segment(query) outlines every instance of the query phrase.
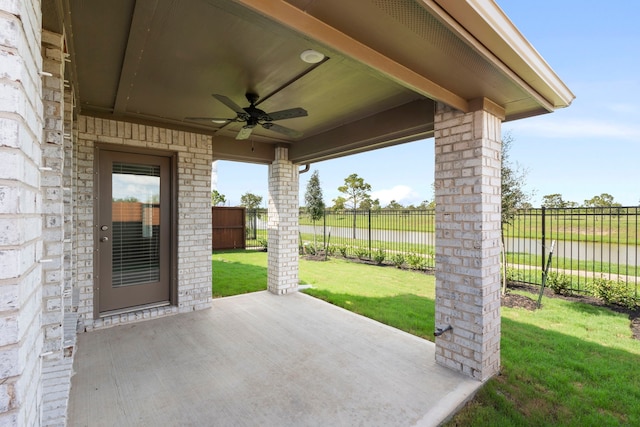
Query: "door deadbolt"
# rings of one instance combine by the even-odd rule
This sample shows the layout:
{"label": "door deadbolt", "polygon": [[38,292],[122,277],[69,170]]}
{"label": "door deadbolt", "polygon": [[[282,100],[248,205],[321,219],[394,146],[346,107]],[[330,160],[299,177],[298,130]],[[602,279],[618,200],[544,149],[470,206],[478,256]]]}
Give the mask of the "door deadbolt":
{"label": "door deadbolt", "polygon": [[110,228],[106,225],[102,225],[101,228],[102,231],[106,231]]}
{"label": "door deadbolt", "polygon": [[99,240],[102,242],[106,242],[110,239],[107,237],[103,237]]}

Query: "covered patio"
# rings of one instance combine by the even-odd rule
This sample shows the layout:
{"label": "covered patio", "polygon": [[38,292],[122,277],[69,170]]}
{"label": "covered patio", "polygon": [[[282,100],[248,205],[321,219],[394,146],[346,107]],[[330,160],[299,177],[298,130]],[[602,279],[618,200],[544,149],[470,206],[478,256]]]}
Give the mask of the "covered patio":
{"label": "covered patio", "polygon": [[[303,414],[319,415],[318,423],[409,424],[438,419],[431,410],[447,412],[466,395],[500,370],[500,235],[502,122],[551,112],[572,103],[573,94],[493,0],[321,0],[123,0],[115,2],[78,0],[7,0],[0,7],[0,123],[0,228],[0,425],[65,425],[72,367],[77,355],[71,424],[110,423],[128,425],[177,423],[215,409],[221,420],[259,419],[315,423],[317,419],[301,420]],[[434,138],[436,222],[436,328],[446,331],[432,345],[298,295],[299,172],[312,163],[428,138]],[[212,302],[210,166],[217,159],[268,165],[268,293]],[[81,412],[85,404],[82,399],[114,412]]]}
{"label": "covered patio", "polygon": [[279,297],[265,291],[214,300],[212,309],[97,331],[79,337],[70,403],[69,425],[78,426],[254,426],[307,426],[314,425],[355,426],[430,426],[439,424],[470,397],[483,383],[435,363],[435,344],[301,293]]}

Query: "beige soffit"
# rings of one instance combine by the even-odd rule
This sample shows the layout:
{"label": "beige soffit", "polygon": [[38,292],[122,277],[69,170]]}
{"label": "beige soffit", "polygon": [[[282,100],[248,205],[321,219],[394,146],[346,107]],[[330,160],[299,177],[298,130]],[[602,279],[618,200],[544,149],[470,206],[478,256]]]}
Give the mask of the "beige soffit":
{"label": "beige soffit", "polygon": [[515,26],[498,5],[492,0],[420,0],[428,10],[437,15],[463,38],[466,42],[498,67],[539,101],[548,111],[569,106],[576,97],[536,50]]}
{"label": "beige soffit", "polygon": [[290,4],[280,0],[235,0],[239,3],[252,10],[327,46],[377,70],[393,80],[429,98],[443,102],[465,112],[469,110],[468,102],[463,98],[399,63],[394,61],[366,45],[354,39]]}

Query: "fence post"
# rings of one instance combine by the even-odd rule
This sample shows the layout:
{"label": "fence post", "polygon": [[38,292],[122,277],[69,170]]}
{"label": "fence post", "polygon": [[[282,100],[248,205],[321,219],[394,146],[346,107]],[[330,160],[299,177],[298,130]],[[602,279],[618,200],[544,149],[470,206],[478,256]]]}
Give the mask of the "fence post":
{"label": "fence post", "polygon": [[371,242],[372,238],[371,223],[371,211],[369,208],[368,213],[368,238],[369,254],[369,258],[371,258],[372,250],[372,246]]}
{"label": "fence post", "polygon": [[542,219],[541,224],[542,230],[542,234],[541,239],[542,237],[541,264],[541,269],[543,276],[544,274],[545,264],[545,260],[546,238],[546,209],[543,205],[542,210]]}
{"label": "fence post", "polygon": [[326,233],[326,208],[323,212],[323,247],[325,248],[325,252],[327,250]]}

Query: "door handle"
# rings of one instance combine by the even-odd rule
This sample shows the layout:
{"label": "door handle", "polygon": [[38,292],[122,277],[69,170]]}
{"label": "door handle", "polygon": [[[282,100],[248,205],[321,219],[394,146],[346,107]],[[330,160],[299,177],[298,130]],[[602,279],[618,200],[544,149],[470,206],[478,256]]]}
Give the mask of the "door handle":
{"label": "door handle", "polygon": [[106,242],[110,239],[107,237],[103,237],[99,239],[101,240],[99,241],[104,242]]}

